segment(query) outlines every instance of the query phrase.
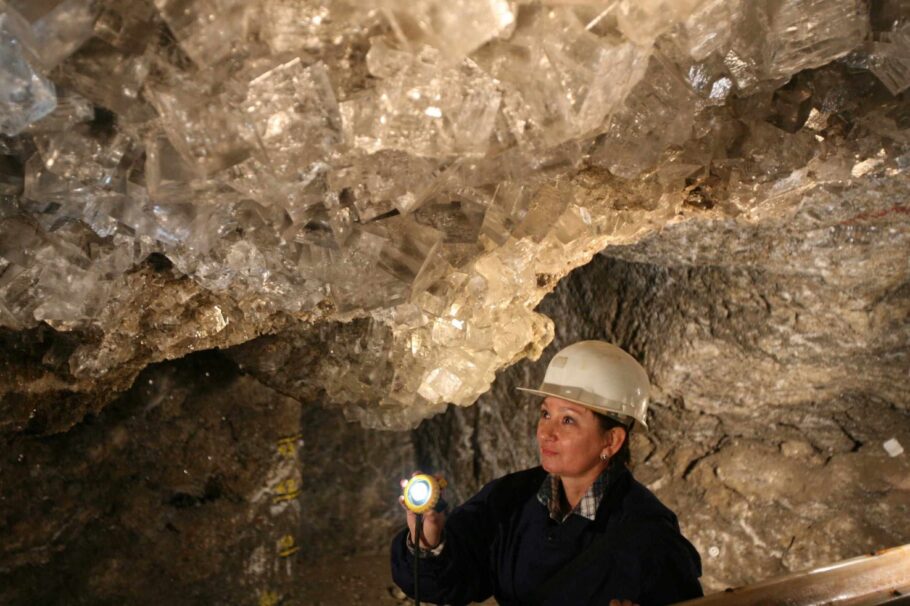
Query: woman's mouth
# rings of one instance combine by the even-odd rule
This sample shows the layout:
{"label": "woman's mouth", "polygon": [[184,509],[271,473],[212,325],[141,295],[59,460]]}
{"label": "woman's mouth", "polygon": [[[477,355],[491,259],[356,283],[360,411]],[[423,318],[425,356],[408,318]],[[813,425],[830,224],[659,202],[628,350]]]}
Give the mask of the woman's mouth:
{"label": "woman's mouth", "polygon": [[556,451],[550,450],[545,448],[541,448],[541,455],[549,457],[549,456],[553,456],[557,454]]}

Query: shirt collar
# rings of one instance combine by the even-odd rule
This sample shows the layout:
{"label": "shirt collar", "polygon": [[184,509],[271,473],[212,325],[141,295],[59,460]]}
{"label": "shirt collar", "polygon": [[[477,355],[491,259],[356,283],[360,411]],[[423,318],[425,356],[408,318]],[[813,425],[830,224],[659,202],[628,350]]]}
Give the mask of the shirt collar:
{"label": "shirt collar", "polygon": [[538,491],[537,495],[538,501],[548,509],[549,517],[559,522],[563,522],[571,515],[579,515],[591,521],[595,520],[597,510],[606,492],[610,477],[609,470],[604,470],[595,480],[582,497],[574,509],[568,512],[562,512],[560,502],[561,484],[557,475],[550,474],[545,478]]}

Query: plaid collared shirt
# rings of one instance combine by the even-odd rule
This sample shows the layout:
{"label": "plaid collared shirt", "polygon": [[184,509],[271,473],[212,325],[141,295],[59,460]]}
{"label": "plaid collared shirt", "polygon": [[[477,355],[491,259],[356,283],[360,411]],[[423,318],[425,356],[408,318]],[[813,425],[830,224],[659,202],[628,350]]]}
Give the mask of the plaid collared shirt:
{"label": "plaid collared shirt", "polygon": [[549,474],[545,479],[538,490],[537,497],[540,503],[547,507],[549,513],[549,517],[561,523],[574,513],[592,521],[595,519],[596,513],[605,493],[608,484],[609,474],[608,470],[604,470],[595,480],[582,497],[574,509],[568,512],[563,512],[560,503],[561,484],[557,475]]}

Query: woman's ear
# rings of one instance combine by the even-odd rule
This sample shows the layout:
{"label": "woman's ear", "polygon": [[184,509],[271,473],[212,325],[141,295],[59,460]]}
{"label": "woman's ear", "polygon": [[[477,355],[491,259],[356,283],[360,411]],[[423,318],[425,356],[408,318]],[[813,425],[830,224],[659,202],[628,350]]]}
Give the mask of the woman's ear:
{"label": "woman's ear", "polygon": [[627,433],[625,429],[621,427],[614,427],[607,431],[607,444],[608,456],[611,457],[619,451],[627,438]]}

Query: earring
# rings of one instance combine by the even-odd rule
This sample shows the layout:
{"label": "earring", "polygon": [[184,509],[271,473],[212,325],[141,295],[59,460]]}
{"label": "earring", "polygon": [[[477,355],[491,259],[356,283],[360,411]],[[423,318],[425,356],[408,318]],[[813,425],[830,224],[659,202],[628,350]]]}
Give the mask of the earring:
{"label": "earring", "polygon": [[600,456],[600,460],[605,462],[606,461],[607,461],[609,457],[605,454],[603,452]]}

